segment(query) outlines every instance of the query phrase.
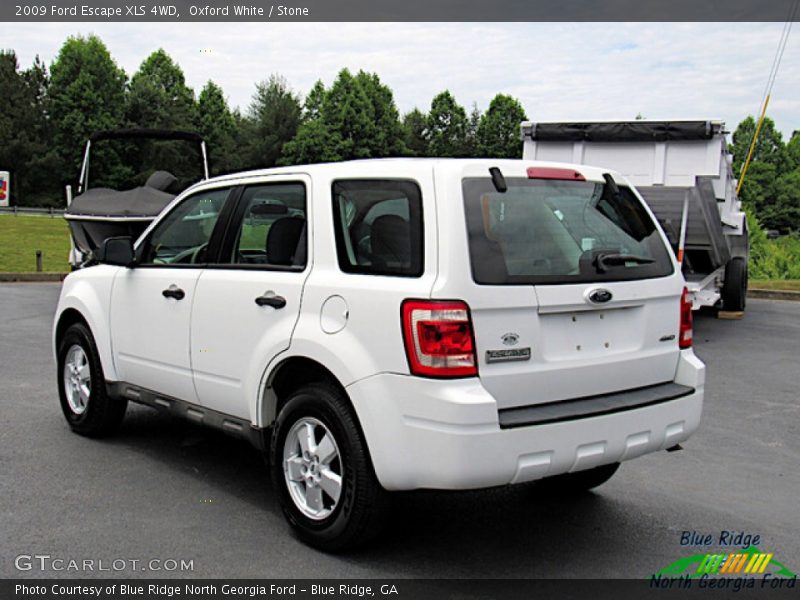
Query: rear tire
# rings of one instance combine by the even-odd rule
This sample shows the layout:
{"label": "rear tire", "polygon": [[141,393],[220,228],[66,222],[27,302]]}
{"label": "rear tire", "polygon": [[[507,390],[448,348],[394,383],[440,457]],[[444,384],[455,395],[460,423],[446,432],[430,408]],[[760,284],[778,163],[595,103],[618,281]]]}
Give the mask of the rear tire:
{"label": "rear tire", "polygon": [[615,474],[621,463],[611,463],[613,464],[603,465],[587,470],[558,475],[544,479],[537,483],[537,487],[542,490],[558,495],[572,495],[579,494],[597,487],[605,483]]}
{"label": "rear tire", "polygon": [[375,477],[367,446],[350,404],[338,389],[324,384],[313,384],[303,387],[291,395],[277,417],[270,446],[272,482],[285,516],[298,537],[310,545],[325,551],[340,551],[363,544],[381,531],[386,510],[387,495]]}
{"label": "rear tire", "polygon": [[127,406],[127,400],[108,397],[105,380],[96,345],[89,329],[83,323],[76,323],[68,328],[58,346],[58,387],[61,406],[65,417],[71,429],[79,434],[91,437],[100,437],[110,434],[118,427],[124,416]]}
{"label": "rear tire", "polygon": [[745,309],[747,288],[748,284],[748,276],[747,265],[745,259],[741,257],[734,257],[726,264],[724,284],[722,291],[722,295],[723,309],[727,311],[742,311]]}

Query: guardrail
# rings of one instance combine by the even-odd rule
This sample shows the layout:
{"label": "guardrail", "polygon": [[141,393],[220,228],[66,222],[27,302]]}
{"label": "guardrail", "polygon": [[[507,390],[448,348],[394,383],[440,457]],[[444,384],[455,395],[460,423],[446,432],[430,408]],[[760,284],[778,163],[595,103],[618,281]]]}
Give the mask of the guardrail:
{"label": "guardrail", "polygon": [[14,206],[12,207],[0,207],[0,214],[27,215],[48,216],[52,217],[63,216],[65,210],[56,208],[28,207],[22,207]]}

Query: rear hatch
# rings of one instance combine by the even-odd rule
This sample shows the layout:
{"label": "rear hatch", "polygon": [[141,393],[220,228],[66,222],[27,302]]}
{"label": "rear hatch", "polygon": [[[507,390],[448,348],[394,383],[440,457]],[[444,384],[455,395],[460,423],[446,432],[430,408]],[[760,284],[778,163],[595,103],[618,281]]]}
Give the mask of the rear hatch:
{"label": "rear hatch", "polygon": [[678,341],[682,284],[661,233],[648,210],[631,189],[599,174],[595,181],[571,169],[531,167],[521,176],[505,176],[498,186],[490,176],[463,178],[462,183],[474,293],[465,298],[470,305],[477,352],[479,377],[501,409],[598,395],[673,381],[679,357]]}

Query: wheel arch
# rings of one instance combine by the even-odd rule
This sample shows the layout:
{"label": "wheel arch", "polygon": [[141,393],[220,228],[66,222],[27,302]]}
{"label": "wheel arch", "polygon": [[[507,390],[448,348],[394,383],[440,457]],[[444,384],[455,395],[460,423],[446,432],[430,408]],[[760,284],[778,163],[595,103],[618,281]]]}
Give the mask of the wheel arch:
{"label": "wheel arch", "polygon": [[272,426],[282,406],[293,392],[308,384],[315,383],[325,383],[337,389],[347,400],[357,418],[357,414],[345,387],[332,371],[316,360],[303,355],[297,355],[283,358],[269,373],[265,382],[258,409],[259,423],[264,427]]}
{"label": "wheel arch", "polygon": [[67,329],[77,323],[83,323],[91,332],[91,328],[88,322],[81,312],[74,308],[66,308],[60,315],[55,328],[55,337],[54,341],[57,349]]}
{"label": "wheel arch", "polygon": [[58,362],[58,349],[60,342],[68,328],[77,323],[82,323],[89,331],[95,343],[104,375],[107,381],[116,381],[117,378],[111,351],[111,342],[107,326],[101,320],[98,324],[96,319],[92,317],[92,311],[84,304],[73,297],[62,302],[53,328],[53,350],[56,363]]}

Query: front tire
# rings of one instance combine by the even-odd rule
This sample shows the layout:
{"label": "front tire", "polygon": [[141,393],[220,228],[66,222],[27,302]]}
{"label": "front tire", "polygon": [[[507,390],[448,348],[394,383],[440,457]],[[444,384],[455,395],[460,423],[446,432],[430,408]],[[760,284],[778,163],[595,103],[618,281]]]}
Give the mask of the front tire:
{"label": "front tire", "polygon": [[75,323],[67,329],[58,346],[58,385],[60,401],[63,413],[71,429],[79,434],[91,437],[100,437],[110,434],[118,427],[124,416],[127,406],[127,400],[108,397],[103,372],[95,342],[89,329],[83,323]]}
{"label": "front tire", "polygon": [[291,395],[280,412],[274,426],[270,449],[272,480],[283,512],[298,537],[310,545],[326,551],[338,551],[357,546],[378,534],[382,527],[387,495],[376,479],[365,441],[349,402],[338,389],[324,384],[314,384],[303,387]]}

